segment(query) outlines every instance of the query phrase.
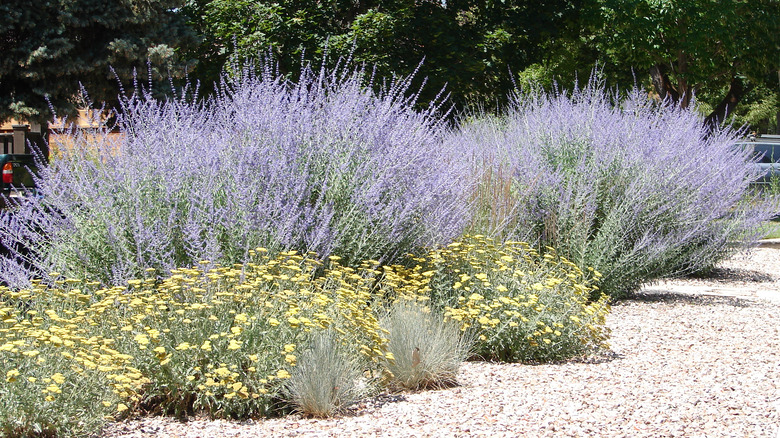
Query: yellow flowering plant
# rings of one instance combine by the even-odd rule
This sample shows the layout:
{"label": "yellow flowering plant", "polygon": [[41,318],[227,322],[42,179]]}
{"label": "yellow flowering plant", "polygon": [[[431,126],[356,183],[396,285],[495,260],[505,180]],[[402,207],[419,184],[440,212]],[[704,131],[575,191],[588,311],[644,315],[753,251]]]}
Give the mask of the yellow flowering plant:
{"label": "yellow flowering plant", "polygon": [[131,280],[127,285],[101,289],[98,283],[73,279],[59,279],[52,285],[37,284],[34,289],[17,291],[0,287],[0,351],[0,371],[6,380],[0,392],[0,430],[17,431],[10,435],[22,435],[33,430],[54,430],[58,436],[82,436],[108,419],[133,414],[136,410],[179,416],[202,412],[213,417],[244,418],[267,414],[280,406],[280,391],[298,363],[299,348],[318,332],[328,330],[377,371],[385,356],[386,340],[370,304],[383,300],[375,295],[378,272],[367,266],[359,271],[339,264],[335,256],[326,265],[314,258],[287,251],[272,257],[259,247],[245,264],[223,267],[204,261],[195,267],[179,269],[160,279],[150,269],[148,278]]}
{"label": "yellow flowering plant", "polygon": [[[315,255],[284,252],[272,255],[262,248],[250,251],[246,263],[223,267],[205,260],[192,267],[180,268],[162,277],[148,269],[146,277],[132,280],[121,286],[103,287],[98,283],[51,274],[52,285],[34,281],[32,289],[15,290],[0,286],[0,410],[0,431],[7,436],[38,434],[79,437],[97,432],[103,422],[141,412],[183,416],[198,413],[221,418],[248,418],[300,407],[305,391],[324,391],[316,383],[332,381],[315,367],[324,351],[311,348],[326,331],[330,342],[338,343],[341,356],[335,361],[334,374],[358,364],[367,388],[386,382],[401,358],[426,364],[431,352],[422,348],[393,352],[390,340],[404,336],[403,325],[425,326],[412,315],[399,324],[380,326],[380,319],[400,303],[414,304],[423,314],[438,314],[464,332],[464,339],[476,339],[475,352],[486,358],[510,361],[556,360],[584,354],[604,345],[608,333],[603,323],[609,307],[604,296],[593,302],[587,298],[599,290],[587,279],[600,276],[594,271],[584,272],[551,249],[543,257],[521,242],[498,244],[480,236],[468,236],[457,242],[412,259],[410,265],[383,266],[371,259],[355,267],[342,266],[336,255],[320,261]],[[450,348],[443,341],[437,351]],[[292,385],[290,378],[307,385]],[[328,407],[332,400],[319,397]]]}
{"label": "yellow flowering plant", "polygon": [[104,422],[117,412],[122,399],[131,400],[138,396],[138,390],[148,381],[141,374],[135,374],[130,364],[131,357],[118,351],[113,339],[96,334],[94,316],[87,311],[95,285],[65,278],[50,288],[37,283],[30,290],[13,291],[0,286],[0,379],[0,436],[33,436],[81,437],[91,435]]}
{"label": "yellow flowering plant", "polygon": [[159,281],[134,282],[122,298],[126,305],[115,310],[127,334],[119,342],[127,351],[134,351],[134,364],[152,379],[138,405],[143,410],[178,415],[205,412],[215,417],[248,417],[267,414],[277,408],[280,391],[298,361],[298,346],[305,345],[313,334],[328,329],[336,333],[344,344],[355,347],[377,367],[386,349],[376,316],[368,305],[372,300],[373,274],[341,266],[335,256],[325,263],[294,252],[283,252],[271,258],[261,247],[251,253],[247,263],[229,267],[211,266],[206,262],[194,268],[176,270],[169,277]]}
{"label": "yellow flowering plant", "polygon": [[[498,243],[481,235],[466,236],[459,241],[415,259],[420,264],[403,275],[413,281],[415,277],[427,279],[426,288],[432,306],[442,310],[446,316],[460,322],[462,330],[477,331],[476,353],[486,359],[506,361],[544,361],[565,359],[588,353],[605,346],[609,332],[604,324],[609,308],[608,298],[598,292],[598,287],[588,278],[598,278],[600,273],[590,270],[587,274],[569,260],[557,255],[552,247],[542,256],[525,242]],[[596,300],[590,300],[592,295],[599,296]]]}

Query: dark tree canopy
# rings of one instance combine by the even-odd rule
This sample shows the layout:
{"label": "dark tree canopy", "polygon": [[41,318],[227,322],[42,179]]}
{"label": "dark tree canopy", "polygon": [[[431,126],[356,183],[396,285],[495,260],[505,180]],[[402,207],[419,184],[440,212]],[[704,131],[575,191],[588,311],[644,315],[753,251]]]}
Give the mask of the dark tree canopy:
{"label": "dark tree canopy", "polygon": [[709,113],[708,123],[722,123],[727,115],[742,111],[742,121],[753,123],[780,114],[780,0],[449,0],[445,1],[423,0],[116,0],[6,0],[0,4],[4,25],[0,30],[0,118],[48,119],[47,95],[58,112],[66,112],[78,103],[79,81],[94,101],[112,104],[118,93],[116,74],[127,85],[136,70],[145,81],[148,59],[158,85],[167,86],[167,75],[184,75],[191,59],[198,59],[189,79],[199,79],[206,92],[233,60],[256,59],[272,55],[281,73],[296,77],[303,63],[334,63],[344,56],[375,69],[378,79],[408,75],[418,69],[413,89],[426,80],[419,102],[431,101],[445,86],[451,102],[461,109],[476,105],[488,110],[497,109],[516,86],[529,82],[551,87],[554,80],[566,88],[578,77],[581,82],[595,69],[609,85],[626,89],[637,82],[674,103],[687,107],[693,94]]}
{"label": "dark tree canopy", "polygon": [[301,66],[302,57],[315,64],[321,62],[326,51],[331,62],[351,54],[354,60],[376,68],[378,77],[407,76],[418,68],[417,81],[428,80],[420,100],[432,99],[444,86],[455,104],[478,103],[491,107],[512,89],[512,75],[544,56],[544,43],[557,35],[575,9],[571,2],[564,0],[513,0],[495,1],[451,0],[444,2],[427,0],[394,0],[378,1],[328,0],[313,2],[296,0],[266,1],[244,0],[193,0],[188,9],[192,21],[205,37],[197,57],[202,61],[197,70],[201,77],[213,79],[235,52],[241,57],[261,57],[271,50],[282,72],[294,75]]}
{"label": "dark tree canopy", "polygon": [[116,100],[119,90],[117,78],[126,83],[133,78],[133,73],[136,69],[141,77],[146,77],[148,59],[158,75],[168,77],[168,70],[175,66],[178,48],[194,38],[178,8],[182,6],[183,0],[117,0],[108,2],[103,0],[4,0],[0,5],[0,16],[4,17],[0,32],[0,121],[11,117],[29,120],[48,120],[51,115],[46,98],[58,112],[71,113],[79,103],[79,83],[83,84],[91,99],[110,103]]}

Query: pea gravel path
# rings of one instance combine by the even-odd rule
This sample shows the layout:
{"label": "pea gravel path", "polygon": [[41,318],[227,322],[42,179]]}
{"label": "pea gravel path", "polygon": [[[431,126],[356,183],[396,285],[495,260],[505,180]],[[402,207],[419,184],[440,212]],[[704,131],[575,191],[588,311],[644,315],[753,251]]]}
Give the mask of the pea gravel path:
{"label": "pea gravel path", "polygon": [[349,414],[328,420],[315,420],[296,417],[245,422],[211,421],[194,419],[185,423],[163,418],[149,418],[114,424],[104,430],[105,437],[345,437],[354,436],[413,437],[481,436],[488,437],[780,437],[780,248],[761,247],[724,263],[712,278],[675,280],[646,287],[636,298],[614,305],[607,324],[612,328],[611,351],[589,361],[546,365],[464,363],[459,378],[460,386],[445,390],[382,396],[355,406]]}

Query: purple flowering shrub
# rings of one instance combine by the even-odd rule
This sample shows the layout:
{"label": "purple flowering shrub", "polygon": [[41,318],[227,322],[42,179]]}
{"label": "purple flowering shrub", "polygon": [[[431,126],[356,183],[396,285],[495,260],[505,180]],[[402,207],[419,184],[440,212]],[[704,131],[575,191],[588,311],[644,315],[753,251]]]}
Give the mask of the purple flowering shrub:
{"label": "purple flowering shrub", "polygon": [[[108,283],[119,283],[153,269],[164,272],[204,260],[226,264],[243,262],[250,249],[314,251],[320,256],[339,254],[347,265],[370,259],[391,262],[416,248],[439,245],[459,236],[468,220],[468,165],[442,146],[443,121],[435,104],[427,111],[412,110],[416,96],[408,94],[408,81],[397,81],[375,94],[362,70],[303,71],[297,84],[284,80],[267,69],[256,75],[246,68],[232,78],[223,80],[215,97],[204,102],[183,89],[181,97],[159,102],[141,90],[124,100],[117,123],[122,135],[73,132],[72,144],[41,173],[38,185],[41,196],[0,217],[0,240],[9,250],[0,279],[14,286],[53,271]],[[23,244],[29,251],[14,250]]]}
{"label": "purple flowering shrub", "polygon": [[376,94],[361,70],[304,71],[296,84],[285,80],[266,69],[257,74],[237,68],[237,75],[222,82],[214,99],[200,100],[184,89],[179,98],[159,102],[140,89],[124,100],[118,120],[120,135],[74,131],[61,156],[44,168],[37,184],[42,197],[31,199],[0,215],[0,244],[6,247],[0,281],[19,286],[51,272],[117,284],[151,269],[164,272],[204,261],[225,264],[244,262],[250,249],[314,251],[321,257],[337,253],[348,266],[370,259],[391,263],[416,250],[448,243],[466,232],[507,240],[527,240],[543,251],[547,245],[582,267],[591,266],[602,273],[601,289],[618,298],[655,279],[703,270],[758,238],[762,223],[777,211],[777,202],[750,191],[750,182],[758,175],[747,152],[731,147],[737,133],[726,129],[707,135],[696,112],[658,105],[637,89],[619,101],[596,84],[567,93],[517,95],[506,115],[480,118],[448,131],[435,102],[425,112],[412,109],[417,96],[408,94],[408,80],[396,81]]}
{"label": "purple flowering shrub", "polygon": [[506,117],[482,119],[465,125],[450,141],[463,147],[479,142],[481,152],[474,161],[475,167],[487,168],[479,182],[475,205],[480,206],[470,230],[505,239],[532,241],[542,252],[548,245],[580,266],[594,268],[603,274],[599,287],[614,298],[623,297],[651,280],[704,270],[760,237],[761,223],[777,212],[777,202],[759,197],[748,188],[757,175],[748,154],[731,146],[737,133],[727,128],[706,137],[700,117],[694,111],[658,105],[637,89],[622,100],[610,97],[601,86],[593,84],[566,94],[537,94],[517,95]]}

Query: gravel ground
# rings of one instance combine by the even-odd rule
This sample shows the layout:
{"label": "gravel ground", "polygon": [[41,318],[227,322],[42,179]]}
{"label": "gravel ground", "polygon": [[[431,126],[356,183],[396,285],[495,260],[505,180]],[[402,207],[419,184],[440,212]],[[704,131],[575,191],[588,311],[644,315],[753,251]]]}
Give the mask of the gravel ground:
{"label": "gravel ground", "polygon": [[673,280],[651,285],[633,298],[614,305],[607,324],[612,328],[611,350],[591,360],[547,365],[528,365],[469,362],[463,365],[459,379],[460,386],[444,390],[381,396],[355,406],[349,414],[324,421],[295,417],[245,422],[212,421],[193,419],[185,423],[158,417],[112,424],[103,433],[107,437],[214,437],[309,436],[313,437],[376,436],[418,437],[461,436],[592,437],[780,437],[780,248],[759,248],[722,264],[711,278]]}

